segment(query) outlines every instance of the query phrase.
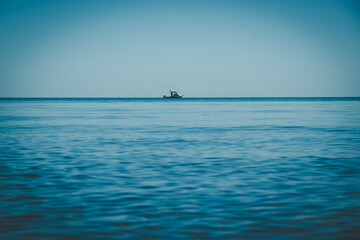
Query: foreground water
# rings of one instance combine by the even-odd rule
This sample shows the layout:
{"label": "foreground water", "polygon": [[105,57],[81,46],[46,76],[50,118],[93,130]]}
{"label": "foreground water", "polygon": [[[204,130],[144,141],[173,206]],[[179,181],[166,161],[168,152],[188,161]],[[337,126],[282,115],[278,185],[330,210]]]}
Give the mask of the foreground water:
{"label": "foreground water", "polygon": [[348,99],[180,99],[176,100],[150,99],[0,99],[0,239],[257,239],[331,239],[360,238],[360,98]]}

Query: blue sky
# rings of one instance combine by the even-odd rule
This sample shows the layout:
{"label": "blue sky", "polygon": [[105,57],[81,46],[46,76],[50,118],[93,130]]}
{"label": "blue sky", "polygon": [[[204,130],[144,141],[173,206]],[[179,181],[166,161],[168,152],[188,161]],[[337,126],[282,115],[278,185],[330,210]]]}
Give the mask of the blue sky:
{"label": "blue sky", "polygon": [[201,97],[210,96],[219,97],[360,96],[360,4],[357,0],[271,1],[267,0],[241,1],[186,1],[145,1],[141,0],[125,1],[86,1],[4,0],[0,4],[0,97],[160,97],[172,88],[189,97]]}

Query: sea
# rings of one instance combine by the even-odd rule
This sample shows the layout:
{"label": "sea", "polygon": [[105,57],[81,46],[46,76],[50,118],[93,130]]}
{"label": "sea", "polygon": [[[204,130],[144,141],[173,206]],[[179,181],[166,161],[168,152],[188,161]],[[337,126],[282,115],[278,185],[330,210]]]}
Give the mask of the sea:
{"label": "sea", "polygon": [[0,239],[194,239],[360,239],[360,98],[186,98],[180,99],[136,98],[1,98],[0,103]]}

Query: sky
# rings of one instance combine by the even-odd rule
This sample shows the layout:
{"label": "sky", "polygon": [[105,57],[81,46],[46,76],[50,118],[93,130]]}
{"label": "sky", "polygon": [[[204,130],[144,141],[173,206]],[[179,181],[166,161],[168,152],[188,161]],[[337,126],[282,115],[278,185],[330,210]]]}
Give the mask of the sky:
{"label": "sky", "polygon": [[206,0],[130,0],[126,1],[104,0],[58,0],[0,0],[0,97],[160,97],[172,89],[188,97],[335,97],[360,96],[360,0],[292,0],[224,0],[220,1]]}

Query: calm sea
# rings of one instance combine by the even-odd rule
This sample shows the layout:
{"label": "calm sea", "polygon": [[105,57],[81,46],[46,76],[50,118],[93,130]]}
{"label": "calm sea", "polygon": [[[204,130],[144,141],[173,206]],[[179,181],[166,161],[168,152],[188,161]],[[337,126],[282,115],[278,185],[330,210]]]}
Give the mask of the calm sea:
{"label": "calm sea", "polygon": [[225,98],[181,99],[0,99],[0,239],[232,239],[360,239],[360,98]]}

